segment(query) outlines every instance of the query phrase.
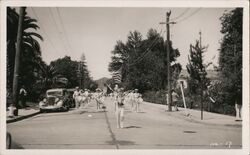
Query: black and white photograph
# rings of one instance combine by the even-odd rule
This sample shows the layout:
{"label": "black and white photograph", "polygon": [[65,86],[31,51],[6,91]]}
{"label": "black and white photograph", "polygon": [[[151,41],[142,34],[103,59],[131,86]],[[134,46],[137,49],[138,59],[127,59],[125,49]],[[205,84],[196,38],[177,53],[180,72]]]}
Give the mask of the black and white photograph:
{"label": "black and white photograph", "polygon": [[3,152],[7,154],[13,151],[41,150],[50,151],[56,150],[99,151],[119,150],[136,151],[168,151],[175,150],[184,152],[202,150],[244,154],[249,154],[249,50],[249,34],[248,21],[249,17],[248,2],[244,1],[237,3],[200,3],[194,5],[179,3],[170,6],[167,2],[143,3],[129,4],[119,1],[117,3],[105,2],[87,5],[83,3],[79,5],[73,1],[66,3],[53,0],[52,3],[10,3],[6,2],[1,4],[1,33],[1,43],[5,46],[1,48],[1,126],[3,138],[1,145]]}

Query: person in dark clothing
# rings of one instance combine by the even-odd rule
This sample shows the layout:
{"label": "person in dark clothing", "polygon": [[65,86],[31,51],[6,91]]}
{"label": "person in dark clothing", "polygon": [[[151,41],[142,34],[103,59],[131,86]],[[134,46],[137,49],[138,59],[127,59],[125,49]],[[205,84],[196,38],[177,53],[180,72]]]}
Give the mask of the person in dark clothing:
{"label": "person in dark clothing", "polygon": [[26,103],[27,91],[26,91],[24,86],[22,86],[19,92],[19,98],[21,102],[21,106],[22,108],[26,108],[27,107]]}

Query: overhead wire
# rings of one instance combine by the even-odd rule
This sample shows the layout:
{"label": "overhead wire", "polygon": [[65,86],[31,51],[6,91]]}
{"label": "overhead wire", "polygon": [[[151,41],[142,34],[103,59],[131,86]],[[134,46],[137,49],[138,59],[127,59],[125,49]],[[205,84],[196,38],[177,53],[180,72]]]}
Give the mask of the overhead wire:
{"label": "overhead wire", "polygon": [[151,50],[155,45],[156,42],[160,40],[158,39],[160,39],[162,34],[162,29],[161,32],[159,34],[159,36],[158,36],[153,40],[151,45],[145,50],[147,51],[143,53],[140,57],[136,59],[133,63],[129,64],[129,66],[132,66],[139,63],[140,62],[151,52],[153,52]]}
{"label": "overhead wire", "polygon": [[186,9],[179,15],[171,19],[171,21],[176,20],[180,18],[187,13],[190,9],[191,8],[188,8]]}
{"label": "overhead wire", "polygon": [[[60,32],[57,34],[60,35],[62,32],[61,33],[58,25],[56,21],[56,19],[52,10],[52,8],[49,8],[49,10],[52,16],[52,19],[56,27],[56,31],[57,30]],[[63,42],[64,42],[60,36],[59,37],[60,39],[61,40],[66,51],[68,51],[68,49]]]}
{"label": "overhead wire", "polygon": [[178,21],[175,22],[180,23],[186,20],[194,15],[199,12],[202,8],[199,8],[193,12],[188,16]]}
{"label": "overhead wire", "polygon": [[61,14],[58,7],[56,7],[57,12],[59,16],[59,20],[62,26],[64,34],[66,34],[63,36],[65,36],[67,44],[70,50],[72,50],[72,48],[71,48],[67,33],[63,22]]}
{"label": "overhead wire", "polygon": [[[48,39],[48,40],[50,43],[53,49],[54,48],[58,53],[58,50],[54,45],[52,41],[49,36],[45,30],[43,25],[41,21],[39,24],[41,29],[40,30],[45,34]],[[30,8],[34,15],[37,19],[38,21],[39,19],[39,18],[37,14],[33,8],[31,6]]]}
{"label": "overhead wire", "polygon": [[[158,36],[154,39],[152,43],[146,50],[146,52],[145,52],[138,58],[132,63],[127,66],[130,66],[128,67],[133,66],[137,64],[145,58],[147,54],[148,55],[151,51],[151,49],[156,45],[154,45],[156,42],[157,41],[161,38],[162,34],[162,28],[160,32],[159,35],[160,36]],[[116,72],[120,71],[120,73],[122,69],[122,65]]]}

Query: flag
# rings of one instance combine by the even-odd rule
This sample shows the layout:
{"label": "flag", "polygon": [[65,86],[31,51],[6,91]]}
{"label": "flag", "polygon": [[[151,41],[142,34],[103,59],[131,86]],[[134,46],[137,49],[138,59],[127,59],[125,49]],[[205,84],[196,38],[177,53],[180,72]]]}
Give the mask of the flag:
{"label": "flag", "polygon": [[116,84],[117,83],[121,83],[122,78],[121,69],[120,67],[120,69],[113,73],[112,77]]}

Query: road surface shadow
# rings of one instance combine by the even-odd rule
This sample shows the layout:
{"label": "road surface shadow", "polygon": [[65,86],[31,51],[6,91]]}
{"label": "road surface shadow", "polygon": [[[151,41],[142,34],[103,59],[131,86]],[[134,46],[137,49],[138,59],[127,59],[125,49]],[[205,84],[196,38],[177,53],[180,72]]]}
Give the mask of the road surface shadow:
{"label": "road surface shadow", "polygon": [[115,141],[106,141],[107,144],[113,145],[117,144],[120,145],[124,145],[122,146],[127,145],[135,145],[135,142],[131,141],[121,140],[117,140]]}
{"label": "road surface shadow", "polygon": [[78,112],[78,114],[91,113],[101,113],[108,112],[106,110],[104,111],[82,111]]}
{"label": "road surface shadow", "polygon": [[143,128],[139,126],[128,126],[123,128],[125,129],[138,128]]}
{"label": "road surface shadow", "polygon": [[136,112],[139,113],[147,113],[143,111],[138,111],[140,112]]}
{"label": "road surface shadow", "polygon": [[198,133],[195,131],[183,131],[183,133]]}
{"label": "road surface shadow", "polygon": [[240,124],[225,124],[225,126],[231,127],[235,127],[240,128],[243,126]]}

